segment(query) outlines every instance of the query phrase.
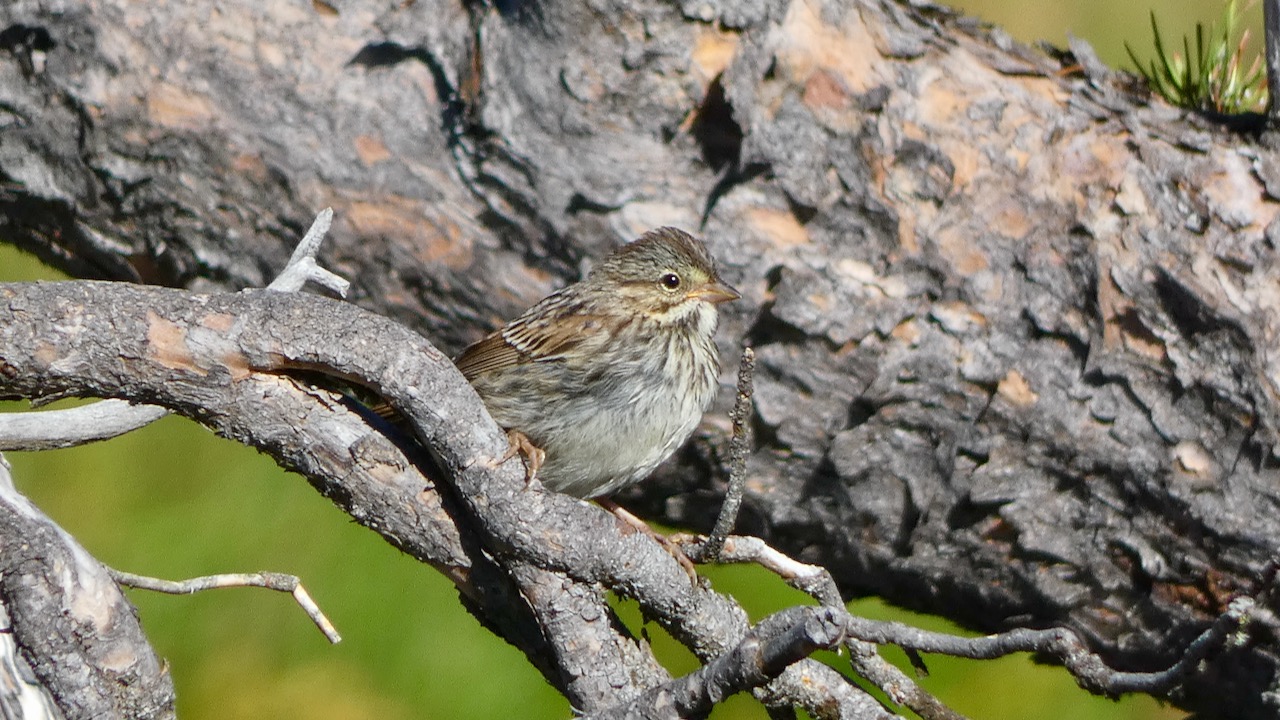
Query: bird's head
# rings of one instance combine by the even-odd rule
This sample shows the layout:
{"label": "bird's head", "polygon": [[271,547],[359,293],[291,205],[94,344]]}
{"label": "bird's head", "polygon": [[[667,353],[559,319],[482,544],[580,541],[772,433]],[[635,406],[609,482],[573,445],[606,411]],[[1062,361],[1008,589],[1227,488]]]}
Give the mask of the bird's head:
{"label": "bird's head", "polygon": [[663,324],[684,323],[697,315],[715,317],[715,305],[740,298],[740,294],[721,279],[704,244],[687,233],[671,227],[663,227],[648,232],[633,242],[618,249],[591,273],[591,279],[617,294],[619,303],[644,316]]}

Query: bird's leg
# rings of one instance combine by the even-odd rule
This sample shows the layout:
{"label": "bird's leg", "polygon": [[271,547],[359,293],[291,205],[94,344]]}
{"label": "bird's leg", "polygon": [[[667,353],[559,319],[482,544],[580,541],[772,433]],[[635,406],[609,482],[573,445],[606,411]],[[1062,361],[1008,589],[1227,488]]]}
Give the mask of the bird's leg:
{"label": "bird's leg", "polygon": [[546,454],[544,450],[534,444],[524,433],[514,429],[509,429],[506,434],[509,442],[509,447],[506,453],[494,463],[495,467],[504,463],[519,454],[524,455],[526,470],[526,485],[532,483],[536,477],[537,473],[544,463]]}
{"label": "bird's leg", "polygon": [[697,587],[698,581],[698,576],[693,563],[680,547],[665,536],[660,534],[650,527],[646,522],[607,498],[597,498],[596,502],[603,508],[632,528],[650,537],[663,547],[681,566],[685,570],[693,584]]}

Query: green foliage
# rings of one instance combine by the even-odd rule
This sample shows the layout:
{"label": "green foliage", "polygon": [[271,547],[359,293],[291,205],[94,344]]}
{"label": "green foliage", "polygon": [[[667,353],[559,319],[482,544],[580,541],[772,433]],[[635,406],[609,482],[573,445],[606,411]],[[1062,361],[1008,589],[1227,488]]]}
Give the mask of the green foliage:
{"label": "green foliage", "polygon": [[1196,24],[1194,45],[1189,37],[1183,36],[1183,52],[1169,53],[1162,38],[1154,10],[1150,14],[1156,57],[1144,66],[1126,41],[1125,46],[1130,58],[1151,89],[1172,104],[1190,109],[1228,114],[1259,112],[1265,109],[1268,99],[1261,57],[1257,54],[1244,70],[1249,33],[1247,29],[1237,33],[1242,10],[1235,0],[1228,0],[1221,18],[1221,30],[1212,22],[1207,28],[1201,22]]}

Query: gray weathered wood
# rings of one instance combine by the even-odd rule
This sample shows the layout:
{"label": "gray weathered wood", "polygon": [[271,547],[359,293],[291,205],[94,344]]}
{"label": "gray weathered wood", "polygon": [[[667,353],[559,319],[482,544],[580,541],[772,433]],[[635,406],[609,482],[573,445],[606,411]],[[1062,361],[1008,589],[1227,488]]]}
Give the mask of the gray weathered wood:
{"label": "gray weathered wood", "polygon": [[[1278,471],[1276,222],[1280,183],[1276,149],[1255,137],[1167,107],[1100,65],[1083,43],[1050,58],[939,10],[874,0],[735,3],[461,3],[97,3],[92,10],[46,0],[17,0],[0,7],[0,173],[0,234],[76,274],[198,288],[262,285],[320,206],[337,211],[329,265],[354,281],[354,300],[420,330],[451,352],[581,272],[588,259],[647,227],[671,223],[701,232],[744,297],[723,324],[725,356],[744,338],[757,348],[756,448],[741,528],[831,570],[848,595],[873,593],[983,629],[1071,624],[1120,668],[1163,667],[1238,593],[1252,592],[1280,534]],[[723,421],[712,418],[702,440],[626,501],[669,523],[703,528],[715,515]],[[1266,718],[1264,694],[1278,676],[1276,647],[1267,641],[1218,657],[1175,698],[1187,708]]]}

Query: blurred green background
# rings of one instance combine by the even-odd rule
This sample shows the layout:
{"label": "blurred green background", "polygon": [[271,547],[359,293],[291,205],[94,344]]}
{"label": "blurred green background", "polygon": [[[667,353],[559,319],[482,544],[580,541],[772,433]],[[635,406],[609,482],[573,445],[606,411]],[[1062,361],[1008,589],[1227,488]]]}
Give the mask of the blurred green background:
{"label": "blurred green background", "polygon": [[[573,711],[512,648],[487,633],[462,609],[450,584],[348,519],[296,477],[282,472],[268,459],[180,418],[168,418],[143,430],[109,442],[64,451],[7,454],[20,487],[102,561],[121,569],[171,579],[221,572],[268,570],[297,574],[343,634],[343,643],[331,647],[286,595],[259,589],[231,589],[179,597],[130,591],[157,650],[168,660],[178,689],[180,715],[187,720],[269,718],[568,718]],[[957,710],[974,718],[1013,720],[1062,716],[1092,720],[1155,720],[1184,716],[1144,696],[1113,702],[1088,696],[1060,669],[1033,665],[1024,655],[989,663],[927,657],[931,675],[920,682]],[[1007,28],[1020,41],[1042,39],[1064,46],[1068,32],[1090,40],[1106,63],[1128,67],[1125,40],[1145,59],[1151,47],[1148,13],[1155,9],[1166,38],[1179,38],[1199,21],[1216,21],[1223,7],[1215,1],[1171,0],[1150,4],[1088,1],[1075,3],[968,0],[961,9]],[[803,599],[766,573],[748,568],[707,568],[716,587],[737,597],[756,618]],[[55,278],[56,274],[8,246],[0,244],[0,281]],[[896,611],[873,599],[850,604],[855,612],[874,617],[900,619],[935,629],[954,629],[943,621]],[[646,628],[664,662],[677,674],[694,668],[692,657],[655,627]],[[753,701],[738,696],[715,711],[717,719],[767,717]],[[637,610],[624,604],[619,608],[634,631],[641,628]],[[1246,14],[1247,26],[1261,36],[1260,11],[1255,6]],[[0,403],[0,410],[23,409],[24,403]],[[888,650],[889,657],[903,662],[901,652]]]}

